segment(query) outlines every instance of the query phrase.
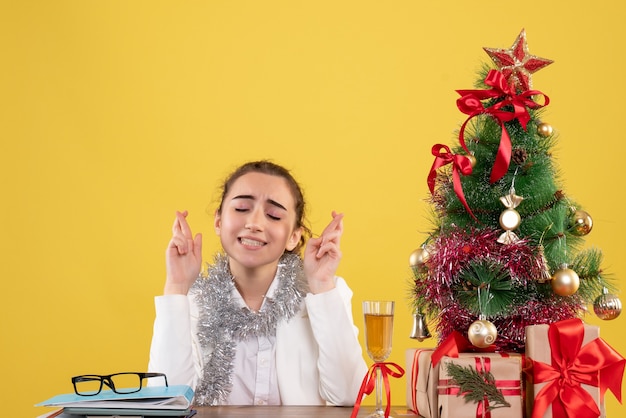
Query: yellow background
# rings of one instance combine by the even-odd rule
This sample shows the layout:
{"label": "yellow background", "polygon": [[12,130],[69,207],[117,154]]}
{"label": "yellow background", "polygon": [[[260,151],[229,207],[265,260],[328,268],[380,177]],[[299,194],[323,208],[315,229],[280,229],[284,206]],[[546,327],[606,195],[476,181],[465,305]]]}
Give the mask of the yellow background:
{"label": "yellow background", "polygon": [[[45,411],[32,405],[53,395],[71,391],[71,375],[146,369],[153,317],[153,296],[161,292],[164,279],[164,252],[175,210],[188,209],[193,230],[204,233],[206,258],[218,248],[211,224],[219,183],[239,162],[268,157],[291,168],[307,192],[313,229],[319,233],[335,209],[346,213],[341,271],[354,290],[354,315],[362,328],[360,301],[376,297],[397,300],[392,361],[403,365],[406,348],[434,346],[434,340],[419,343],[408,338],[412,317],[408,306],[409,256],[431,228],[425,178],[432,162],[430,147],[435,143],[456,144],[454,134],[465,118],[456,108],[456,89],[472,88],[478,67],[489,59],[481,47],[509,48],[522,28],[526,29],[530,53],[556,61],[533,76],[533,86],[552,98],[544,117],[561,136],[555,154],[565,191],[583,205],[595,221],[585,245],[599,247],[605,253],[605,266],[620,283],[626,275],[624,203],[623,101],[626,96],[623,15],[621,1],[598,1],[587,7],[532,0],[520,2],[320,0],[316,1],[95,1],[1,1],[0,6],[0,164],[1,186],[0,295],[1,352],[0,394],[3,416],[30,417]],[[626,353],[623,319],[604,323],[591,314],[585,319],[602,327],[602,336],[621,353]],[[404,379],[392,382],[393,404],[405,403]],[[623,408],[608,395],[608,416],[619,416]]]}

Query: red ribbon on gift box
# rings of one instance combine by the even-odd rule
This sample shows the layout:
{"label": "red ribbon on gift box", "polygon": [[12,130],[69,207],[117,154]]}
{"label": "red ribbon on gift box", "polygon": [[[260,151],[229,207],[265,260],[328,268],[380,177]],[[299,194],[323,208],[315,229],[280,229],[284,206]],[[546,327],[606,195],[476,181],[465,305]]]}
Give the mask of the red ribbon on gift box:
{"label": "red ribbon on gift box", "polygon": [[[549,98],[538,90],[531,90],[517,94],[514,86],[508,84],[503,74],[497,70],[490,70],[484,81],[485,85],[493,87],[488,90],[456,90],[461,96],[457,101],[458,109],[469,116],[462,126],[459,133],[459,140],[464,150],[470,153],[466,146],[464,134],[467,123],[474,117],[483,114],[491,115],[501,127],[501,139],[489,181],[493,183],[502,178],[508,170],[511,158],[512,144],[504,123],[517,119],[525,130],[530,118],[527,108],[536,109],[549,105]],[[505,99],[486,108],[481,100],[501,98]],[[541,95],[544,99],[544,104],[540,104],[531,99],[536,95]]]}
{"label": "red ribbon on gift box", "polygon": [[[366,374],[362,382],[351,416],[351,418],[356,418],[359,410],[362,399],[365,395],[371,394],[375,387],[376,378],[378,371],[382,374],[387,402],[384,416],[389,417],[391,402],[391,398],[389,382],[389,376],[398,378],[404,376],[404,369],[395,363],[387,362],[377,362],[372,365]],[[390,366],[396,369],[396,371],[392,370]]]}
{"label": "red ribbon on gift box", "polygon": [[411,381],[411,391],[412,411],[419,415],[419,410],[417,405],[416,392],[417,381],[419,370],[419,358],[421,354],[422,354],[424,350],[417,349],[414,354],[412,366]]}
{"label": "red ribbon on gift box", "polygon": [[411,394],[412,410],[415,414],[420,415],[420,412],[418,408],[416,391],[418,375],[419,375],[419,357],[426,351],[432,351],[429,349],[416,349],[414,356],[412,365],[411,382]]}
{"label": "red ribbon on gift box", "polygon": [[582,388],[581,383],[600,388],[600,402],[607,389],[611,390],[621,404],[621,386],[626,360],[599,337],[583,346],[584,326],[582,320],[576,318],[552,323],[548,330],[548,337],[551,353],[552,365],[532,360],[534,383],[547,383],[535,396],[532,418],[541,418],[551,403],[553,418],[575,417],[580,418],[597,418],[600,414],[600,410],[589,393]]}

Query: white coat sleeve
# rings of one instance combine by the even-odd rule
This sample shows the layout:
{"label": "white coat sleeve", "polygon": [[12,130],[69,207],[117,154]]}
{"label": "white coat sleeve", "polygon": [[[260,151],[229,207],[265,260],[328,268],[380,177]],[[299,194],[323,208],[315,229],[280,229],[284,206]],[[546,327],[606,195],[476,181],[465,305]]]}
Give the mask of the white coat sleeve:
{"label": "white coat sleeve", "polygon": [[320,395],[329,403],[339,406],[350,406],[355,403],[362,381],[367,372],[367,366],[364,360],[362,349],[358,340],[358,328],[354,325],[351,306],[352,292],[346,283],[342,278],[337,278],[335,289],[317,295],[309,294],[305,300],[312,330],[319,347],[318,366],[320,381]]}
{"label": "white coat sleeve", "polygon": [[198,319],[198,309],[192,298],[184,295],[155,296],[156,317],[154,323],[148,370],[152,372],[166,373],[169,385],[188,385],[195,389],[200,377],[202,367],[198,340],[196,331]]}

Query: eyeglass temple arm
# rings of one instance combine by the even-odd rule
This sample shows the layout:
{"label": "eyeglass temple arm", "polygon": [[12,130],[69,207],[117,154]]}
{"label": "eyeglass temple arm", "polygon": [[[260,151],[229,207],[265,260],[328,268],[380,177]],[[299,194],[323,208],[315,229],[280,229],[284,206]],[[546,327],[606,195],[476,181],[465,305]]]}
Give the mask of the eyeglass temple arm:
{"label": "eyeglass temple arm", "polygon": [[163,377],[165,382],[165,386],[167,387],[169,386],[168,383],[166,375],[163,373],[158,373],[155,372],[151,373],[143,373],[141,374],[142,378],[159,377]]}

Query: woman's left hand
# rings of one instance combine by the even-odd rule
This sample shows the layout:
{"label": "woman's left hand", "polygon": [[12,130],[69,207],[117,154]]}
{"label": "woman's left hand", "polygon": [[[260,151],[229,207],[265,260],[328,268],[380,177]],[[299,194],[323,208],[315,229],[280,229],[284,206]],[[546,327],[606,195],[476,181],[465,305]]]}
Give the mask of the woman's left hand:
{"label": "woman's left hand", "polygon": [[335,285],[334,277],[342,256],[340,249],[340,239],[343,232],[343,214],[338,214],[333,211],[332,214],[333,219],[318,238],[310,238],[306,246],[304,254],[304,269],[309,285],[310,291],[315,294],[324,292],[333,289]]}

